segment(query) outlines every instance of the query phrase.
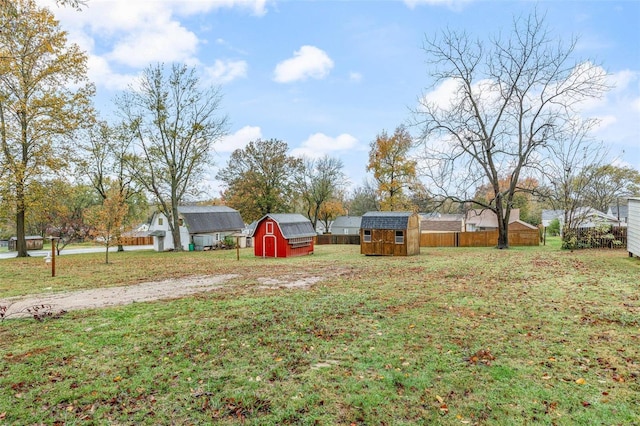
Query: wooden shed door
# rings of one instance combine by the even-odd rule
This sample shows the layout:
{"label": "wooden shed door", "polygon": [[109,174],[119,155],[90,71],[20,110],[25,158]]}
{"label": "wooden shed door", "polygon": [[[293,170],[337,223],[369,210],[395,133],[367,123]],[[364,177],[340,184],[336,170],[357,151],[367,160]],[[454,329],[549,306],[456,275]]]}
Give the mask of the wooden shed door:
{"label": "wooden shed door", "polygon": [[276,239],[275,235],[265,235],[263,238],[263,257],[276,257]]}

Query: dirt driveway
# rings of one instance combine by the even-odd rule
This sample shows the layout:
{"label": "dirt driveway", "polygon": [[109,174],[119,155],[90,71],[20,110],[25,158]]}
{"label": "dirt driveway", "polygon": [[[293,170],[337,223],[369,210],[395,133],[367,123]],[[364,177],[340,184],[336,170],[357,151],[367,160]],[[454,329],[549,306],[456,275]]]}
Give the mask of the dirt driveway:
{"label": "dirt driveway", "polygon": [[0,300],[0,306],[7,306],[7,317],[11,318],[33,316],[27,310],[32,307],[44,305],[54,312],[82,309],[98,308],[164,299],[176,298],[220,288],[227,281],[237,276],[229,273],[229,275],[201,276],[150,282],[134,285],[76,291],[59,293],[31,295],[25,298],[18,297]]}
{"label": "dirt driveway", "polygon": [[[239,276],[236,274],[195,276],[144,283],[133,285],[46,294],[46,293],[14,298],[0,299],[0,317],[2,308],[7,308],[4,314],[7,319],[34,316],[34,308],[44,314],[54,314],[64,311],[99,308],[165,299],[171,299],[219,289],[229,280]],[[298,288],[306,288],[323,279],[319,277],[284,276],[277,279],[271,278],[258,278],[259,285],[255,289]]]}

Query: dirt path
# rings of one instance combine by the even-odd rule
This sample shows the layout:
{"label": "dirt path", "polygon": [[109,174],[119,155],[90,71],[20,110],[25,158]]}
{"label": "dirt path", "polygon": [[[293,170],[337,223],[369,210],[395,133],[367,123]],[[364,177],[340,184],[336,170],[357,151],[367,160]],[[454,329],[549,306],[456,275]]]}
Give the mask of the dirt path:
{"label": "dirt path", "polygon": [[226,275],[200,276],[143,283],[135,285],[47,294],[31,295],[25,298],[17,297],[0,300],[0,307],[7,306],[6,318],[13,318],[33,316],[27,309],[43,305],[53,313],[72,310],[98,308],[164,299],[176,298],[217,289],[222,287],[225,282],[238,276],[233,274]]}

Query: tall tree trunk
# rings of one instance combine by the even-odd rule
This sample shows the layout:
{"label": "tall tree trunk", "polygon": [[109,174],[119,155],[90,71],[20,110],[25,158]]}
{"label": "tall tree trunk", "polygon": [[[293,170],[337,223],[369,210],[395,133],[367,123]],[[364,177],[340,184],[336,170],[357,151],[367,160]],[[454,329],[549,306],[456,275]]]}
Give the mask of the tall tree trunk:
{"label": "tall tree trunk", "polygon": [[17,239],[16,243],[17,257],[27,257],[28,255],[26,244],[25,225],[25,213],[24,208],[19,207],[16,216],[16,235]]}
{"label": "tall tree trunk", "polygon": [[502,196],[498,195],[496,198],[496,212],[498,227],[498,236],[497,249],[509,249],[508,229],[508,225],[510,212],[510,208],[504,206]]}
{"label": "tall tree trunk", "polygon": [[18,181],[16,187],[16,239],[17,237],[16,243],[17,257],[27,257],[28,255],[26,243],[25,222],[25,205],[24,184],[20,181]]}
{"label": "tall tree trunk", "polygon": [[171,224],[172,222],[171,230],[174,243],[174,251],[183,251],[183,248],[181,240],[180,226],[180,222],[179,215],[176,203],[172,203],[172,211]]}

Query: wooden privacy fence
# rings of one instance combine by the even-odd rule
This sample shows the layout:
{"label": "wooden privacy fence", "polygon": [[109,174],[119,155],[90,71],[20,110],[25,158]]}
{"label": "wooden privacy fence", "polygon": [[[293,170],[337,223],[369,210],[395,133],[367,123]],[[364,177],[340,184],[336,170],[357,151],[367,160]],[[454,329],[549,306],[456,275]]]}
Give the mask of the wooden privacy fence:
{"label": "wooden privacy fence", "polygon": [[360,235],[349,235],[335,234],[337,235],[329,234],[323,234],[321,235],[317,235],[315,244],[320,245],[337,244],[341,244],[360,245]]}
{"label": "wooden privacy fence", "polygon": [[[461,232],[435,233],[421,233],[420,247],[492,247],[497,245],[498,239],[498,230],[493,231]],[[509,246],[538,246],[540,242],[540,234],[538,229],[532,230],[519,230],[509,231]]]}
{"label": "wooden privacy fence", "polygon": [[137,237],[120,237],[118,243],[123,246],[144,245],[153,245],[153,237],[149,236],[141,236]]}

